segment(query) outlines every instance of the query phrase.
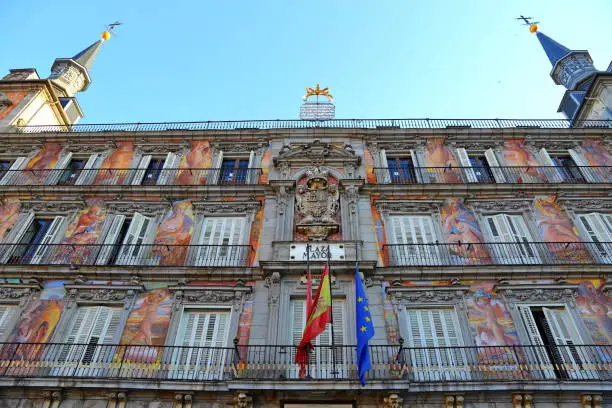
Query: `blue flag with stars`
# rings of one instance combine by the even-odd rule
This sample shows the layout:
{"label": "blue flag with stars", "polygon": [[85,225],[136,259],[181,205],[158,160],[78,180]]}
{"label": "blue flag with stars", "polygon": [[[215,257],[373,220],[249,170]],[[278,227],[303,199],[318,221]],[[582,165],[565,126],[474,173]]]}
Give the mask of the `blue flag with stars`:
{"label": "blue flag with stars", "polygon": [[374,335],[374,328],[368,303],[363,285],[360,276],[358,266],[356,266],[355,288],[356,302],[356,326],[357,348],[357,362],[360,384],[365,386],[366,378],[366,372],[372,368],[368,342]]}

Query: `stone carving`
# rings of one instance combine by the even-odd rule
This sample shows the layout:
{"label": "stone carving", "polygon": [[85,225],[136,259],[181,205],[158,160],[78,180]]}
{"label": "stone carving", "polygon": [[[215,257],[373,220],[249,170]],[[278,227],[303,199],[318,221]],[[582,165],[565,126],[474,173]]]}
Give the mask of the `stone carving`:
{"label": "stone carving", "polygon": [[403,398],[402,398],[397,394],[394,393],[389,395],[389,396],[384,398],[384,403],[383,407],[386,408],[402,408],[403,406]]}
{"label": "stone carving", "polygon": [[21,203],[22,207],[22,211],[32,211],[38,214],[41,213],[63,214],[84,208],[86,205],[85,201],[73,200],[56,201],[52,200],[22,200]]}
{"label": "stone carving", "polygon": [[128,293],[124,291],[119,291],[112,289],[97,289],[99,290],[94,290],[82,292],[77,293],[77,299],[81,300],[96,301],[120,301],[125,299]]}
{"label": "stone carving", "polygon": [[401,304],[416,303],[454,303],[462,300],[464,295],[467,291],[467,289],[460,289],[454,288],[451,290],[444,290],[438,287],[437,289],[408,291],[401,291],[391,290],[390,293],[396,301]]}
{"label": "stone carving", "polygon": [[296,226],[297,231],[306,235],[312,240],[319,241],[325,239],[326,237],[339,231],[339,225],[334,218],[339,208],[339,192],[337,184],[328,184],[327,178],[328,174],[316,167],[306,172],[308,178],[305,185],[301,185],[296,188],[296,211],[304,217]]}
{"label": "stone carving", "polygon": [[575,296],[576,290],[572,288],[540,288],[510,289],[506,289],[498,286],[498,292],[507,298],[512,301],[556,301],[569,298],[573,298]]}
{"label": "stone carving", "polygon": [[251,396],[243,392],[239,392],[234,398],[233,401],[234,405],[233,403],[234,408],[252,408],[253,406],[253,401]]}
{"label": "stone carving", "polygon": [[612,210],[612,200],[608,199],[585,199],[577,198],[573,199],[569,198],[559,198],[557,202],[569,208],[579,210]]}
{"label": "stone carving", "polygon": [[315,140],[311,143],[290,146],[284,146],[280,152],[278,157],[273,159],[273,162],[276,167],[280,167],[285,163],[290,163],[308,165],[313,165],[319,167],[325,165],[333,165],[338,167],[353,166],[357,167],[360,163],[360,156],[356,156],[352,147],[347,148],[343,148],[326,143],[323,143],[319,140]]}
{"label": "stone carving", "polygon": [[247,153],[251,151],[255,151],[264,146],[260,143],[216,143],[212,145],[216,150],[220,150],[225,153],[230,152],[243,153]]}
{"label": "stone carving", "polygon": [[601,408],[602,406],[603,398],[601,395],[597,394],[584,394],[580,396],[580,400],[581,408]]}
{"label": "stone carving", "polygon": [[445,408],[463,408],[464,397],[461,395],[449,395],[445,397]]}
{"label": "stone carving", "polygon": [[261,203],[259,201],[239,202],[241,201],[234,202],[204,201],[193,202],[194,212],[199,215],[214,214],[241,214],[254,213],[261,207]]}
{"label": "stone carving", "polygon": [[205,291],[189,292],[184,295],[184,301],[188,302],[197,303],[226,303],[231,302],[242,297],[242,294],[239,292],[217,291],[209,290],[210,291]]}
{"label": "stone carving", "polygon": [[271,305],[275,305],[278,303],[280,295],[280,273],[274,272],[265,278],[264,285],[268,290],[268,303]]}
{"label": "stone carving", "polygon": [[376,206],[382,213],[415,213],[424,212],[428,213],[437,212],[442,204],[442,200],[379,200],[376,202]]}
{"label": "stone carving", "polygon": [[143,154],[161,154],[165,155],[169,152],[176,153],[184,148],[181,143],[170,143],[170,142],[162,144],[149,144],[145,139],[137,146],[137,150]]}
{"label": "stone carving", "polygon": [[166,201],[109,201],[105,203],[109,213],[118,214],[130,215],[138,212],[146,216],[151,216],[153,217],[164,214],[171,209],[170,203]]}
{"label": "stone carving", "polygon": [[8,300],[13,299],[20,299],[27,296],[31,294],[32,292],[31,288],[26,288],[4,287],[0,287],[0,299],[4,299]]}
{"label": "stone carving", "polygon": [[512,395],[512,408],[533,408],[533,395],[529,394],[516,393]]}
{"label": "stone carving", "polygon": [[532,204],[532,199],[518,200],[487,200],[469,199],[465,202],[470,204],[474,208],[481,211],[494,212],[519,211],[525,211],[530,209]]}

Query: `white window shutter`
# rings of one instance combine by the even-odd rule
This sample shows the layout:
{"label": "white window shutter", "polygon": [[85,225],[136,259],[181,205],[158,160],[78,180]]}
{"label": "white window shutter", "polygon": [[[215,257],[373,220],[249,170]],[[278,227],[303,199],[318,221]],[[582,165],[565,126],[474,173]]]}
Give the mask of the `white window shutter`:
{"label": "white window shutter", "polygon": [[102,246],[98,256],[96,260],[96,265],[106,265],[108,262],[112,254],[116,244],[117,239],[125,221],[125,215],[114,215],[111,222],[107,232],[102,242]]}
{"label": "white window shutter", "polygon": [[520,313],[523,324],[527,333],[529,342],[527,345],[532,347],[526,348],[529,360],[536,363],[536,372],[540,373],[545,378],[550,379],[556,377],[552,364],[548,356],[546,348],[544,346],[544,342],[540,334],[535,320],[529,306],[523,306],[519,305],[518,309]]}
{"label": "white window shutter", "polygon": [[152,158],[152,155],[143,155],[140,159],[136,170],[131,170],[134,174],[131,180],[130,185],[140,185],[142,181]]}
{"label": "white window shutter", "polygon": [[0,342],[6,341],[6,337],[11,330],[14,324],[19,310],[17,306],[12,305],[0,304]]}
{"label": "white window shutter", "polygon": [[596,183],[606,180],[600,180],[596,171],[596,169],[591,168],[590,165],[582,155],[580,152],[574,149],[568,149],[570,156],[579,168],[580,172],[588,182]]}
{"label": "white window shutter", "polygon": [[171,184],[174,179],[180,160],[180,156],[174,153],[169,152],[166,157],[159,177],[156,184],[159,185],[167,185]]}
{"label": "white window shutter", "polygon": [[210,265],[211,263],[218,262],[222,265],[237,265],[242,262],[242,252],[243,248],[236,245],[241,245],[243,241],[245,225],[245,217],[206,217],[203,221],[198,244],[199,246],[196,251],[196,266]]}
{"label": "white window shutter", "polygon": [[389,167],[388,161],[385,149],[381,149],[380,152],[381,170],[384,175],[382,182],[386,184],[391,183],[391,176],[390,172],[391,170]]}
{"label": "white window shutter", "polygon": [[45,179],[44,184],[47,185],[55,185],[59,180],[62,174],[64,169],[68,166],[72,158],[72,152],[67,152],[66,154],[59,158],[56,164],[53,168],[49,170],[49,173]]}
{"label": "white window shutter", "polygon": [[477,183],[478,181],[477,177],[474,171],[466,149],[464,148],[456,148],[456,155],[461,165],[464,176],[468,183]]}
{"label": "white window shutter", "polygon": [[217,184],[222,171],[221,167],[223,162],[223,151],[219,150],[212,164],[212,169],[208,169],[208,175],[206,184],[213,184],[211,185]]}
{"label": "white window shutter", "polygon": [[594,254],[596,258],[603,262],[609,263],[612,262],[612,215],[608,214],[592,213],[578,214],[578,226],[583,236],[587,238],[593,244],[589,246],[590,251]]}
{"label": "white window shutter", "polygon": [[117,261],[117,264],[124,265],[139,265],[142,261],[141,257],[142,245],[145,239],[149,226],[153,221],[152,219],[137,212],[135,212],[121,247]]}
{"label": "white window shutter", "polygon": [[61,232],[63,232],[63,227],[67,218],[63,216],[56,216],[51,223],[43,238],[42,238],[35,251],[29,264],[38,264],[43,263],[46,257],[46,254],[54,251],[54,248],[49,245],[54,244],[59,240]]}
{"label": "white window shutter", "polygon": [[563,182],[564,178],[562,171],[558,168],[554,162],[545,148],[541,148],[538,152],[538,162],[543,166],[547,167],[539,170],[544,173],[548,181],[552,183],[559,183]]}
{"label": "white window shutter", "polygon": [[73,363],[80,362],[81,358],[85,352],[87,343],[98,312],[98,307],[79,307],[72,321],[72,326],[65,340],[66,345],[63,346],[58,359],[59,362],[68,362]]}
{"label": "white window shutter", "polygon": [[394,236],[394,244],[401,244],[396,247],[396,255],[402,263],[408,262],[408,264],[417,263],[421,263],[436,264],[440,262],[439,249],[436,245],[425,245],[428,244],[435,244],[437,240],[432,219],[430,216],[391,216],[392,229]]}
{"label": "white window shutter", "polygon": [[255,166],[255,151],[250,151],[248,164],[247,169],[237,170],[240,171],[245,171],[248,173],[243,178],[246,182],[248,184],[256,184],[257,182],[257,173],[254,168]]}
{"label": "white window shutter", "polygon": [[101,155],[97,153],[91,154],[77,178],[74,185],[83,185],[90,184],[93,180],[95,176],[96,172],[96,168],[99,163]]}
{"label": "white window shutter", "polygon": [[8,262],[13,252],[17,247],[23,236],[33,221],[35,216],[33,212],[20,214],[11,231],[9,231],[3,239],[1,243],[8,244],[16,244],[14,245],[3,245],[0,251],[0,263],[4,263]]}
{"label": "white window shutter", "polygon": [[518,215],[498,214],[485,217],[487,227],[493,242],[502,245],[492,245],[493,252],[499,263],[510,264],[536,263],[540,262],[537,250],[531,243],[533,241],[524,220],[522,216]]}
{"label": "white window shutter", "polygon": [[424,161],[423,153],[419,153],[413,150],[410,150],[410,154],[415,171],[415,173],[418,183],[430,183],[429,176],[427,170],[423,167]]}
{"label": "white window shutter", "polygon": [[11,165],[6,173],[0,180],[0,185],[9,185],[13,184],[16,179],[18,175],[20,170],[25,166],[28,160],[28,157],[22,157],[17,157]]}
{"label": "white window shutter", "polygon": [[485,157],[488,163],[492,173],[497,184],[498,183],[505,183],[506,179],[504,175],[503,170],[498,162],[496,154],[492,148],[485,151]]}

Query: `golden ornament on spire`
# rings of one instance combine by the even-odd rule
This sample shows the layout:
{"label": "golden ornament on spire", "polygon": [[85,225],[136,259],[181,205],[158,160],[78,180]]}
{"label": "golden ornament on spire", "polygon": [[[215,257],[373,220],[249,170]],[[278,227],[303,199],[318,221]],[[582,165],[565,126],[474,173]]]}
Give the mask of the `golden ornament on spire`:
{"label": "golden ornament on spire", "polygon": [[123,24],[124,23],[118,22],[120,21],[114,21],[116,22],[110,24],[106,26],[106,30],[103,32],[101,36],[103,41],[109,40],[112,36],[116,27]]}
{"label": "golden ornament on spire", "polygon": [[303,98],[305,101],[308,97],[313,96],[323,96],[327,97],[330,101],[330,103],[334,99],[332,95],[329,92],[329,88],[325,88],[321,89],[319,83],[318,85],[317,83],[316,88],[307,87],[306,89],[306,93]]}
{"label": "golden ornament on spire", "polygon": [[111,33],[108,31],[104,31],[101,36],[104,41],[105,39],[105,41],[110,39],[111,37]]}

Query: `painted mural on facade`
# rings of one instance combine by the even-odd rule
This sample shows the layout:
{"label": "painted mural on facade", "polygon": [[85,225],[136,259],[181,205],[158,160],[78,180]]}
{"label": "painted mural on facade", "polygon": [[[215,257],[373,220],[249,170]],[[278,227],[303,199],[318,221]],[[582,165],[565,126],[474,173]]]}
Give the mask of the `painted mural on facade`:
{"label": "painted mural on facade", "polygon": [[128,171],[117,171],[113,169],[127,169],[136,168],[137,163],[134,163],[135,151],[135,147],[133,142],[117,142],[117,147],[109,154],[105,157],[96,174],[93,184],[112,185],[124,183],[128,176]]}
{"label": "painted mural on facade", "polygon": [[580,238],[578,230],[564,211],[556,202],[556,196],[539,196],[534,199],[534,214],[537,224],[539,233],[543,241],[547,243],[548,250],[560,260],[583,263],[591,263],[592,259],[589,252]]}
{"label": "painted mural on facade", "polygon": [[98,242],[106,216],[106,212],[103,207],[101,201],[95,200],[89,201],[89,206],[79,212],[71,224],[67,228],[58,248],[55,258],[55,263],[64,264],[87,264],[92,262],[97,253],[97,247],[93,246]]}
{"label": "painted mural on facade", "polygon": [[440,138],[427,139],[427,140],[424,150],[424,166],[427,168],[435,168],[437,169],[425,170],[429,175],[429,180],[434,180],[438,183],[462,183],[462,181],[459,173],[455,171],[446,171],[445,169],[452,167],[460,167],[455,157],[452,153],[444,144],[444,139]]}
{"label": "painted mural on facade", "polygon": [[8,231],[10,231],[14,226],[19,217],[21,208],[21,204],[19,200],[15,198],[6,198],[3,205],[0,208],[0,241],[1,243]]}
{"label": "painted mural on facade", "polygon": [[44,170],[53,169],[59,159],[62,148],[59,143],[45,143],[38,153],[28,161],[28,163],[23,167],[23,171],[19,174],[19,184],[33,185],[42,184],[49,175],[49,172]]}
{"label": "painted mural on facade", "polygon": [[[168,331],[172,308],[173,298],[171,291],[165,288],[151,290],[139,296],[129,316],[122,334],[120,342],[122,344],[139,345],[141,347],[129,347],[118,352],[126,361],[135,361],[141,363],[153,363],[160,357],[161,351],[160,346],[164,345],[165,339]],[[152,347],[142,347],[144,346],[154,346]]]}
{"label": "painted mural on facade", "polygon": [[194,226],[194,220],[193,207],[191,201],[187,200],[182,200],[173,202],[172,209],[164,218],[158,228],[153,244],[153,259],[156,264],[168,266],[177,266],[184,265],[187,254],[188,246],[192,237]]}
{"label": "painted mural on facade", "polygon": [[[13,343],[45,343],[50,339],[52,334],[60,319],[64,306],[64,297],[66,293],[63,281],[52,281],[46,283],[39,298],[28,303],[22,312],[18,323],[9,336],[6,342]],[[36,345],[18,346],[14,344],[3,346],[0,359],[9,359],[27,361],[36,360],[41,357],[44,350],[42,346]]]}
{"label": "painted mural on facade", "polygon": [[446,241],[450,244],[449,249],[450,254],[458,264],[491,264],[491,258],[484,244],[485,240],[480,227],[473,213],[465,207],[463,201],[458,198],[451,198],[446,200],[444,205],[440,210],[443,231]]}
{"label": "painted mural on facade", "polygon": [[268,144],[268,146],[264,153],[262,157],[261,164],[261,174],[259,180],[259,184],[268,184],[269,178],[270,168],[272,164],[272,159],[271,144]]}
{"label": "painted mural on facade", "polygon": [[612,344],[612,300],[605,292],[605,280],[596,279],[579,282],[578,291],[576,299],[576,303],[581,316],[585,324],[594,343],[600,345],[608,345]]}
{"label": "painted mural on facade", "polygon": [[2,103],[0,110],[0,120],[4,119],[7,116],[20,104],[29,93],[29,91],[9,91],[7,92],[0,92],[0,103]]}
{"label": "painted mural on facade", "polygon": [[602,144],[601,140],[588,139],[583,141],[581,146],[583,155],[585,159],[590,166],[605,166],[607,167],[612,166],[612,156],[605,148]]}
{"label": "painted mural on facade", "polygon": [[381,288],[383,300],[383,316],[386,335],[387,340],[389,344],[399,344],[400,334],[399,329],[399,325],[396,311],[387,292],[387,287],[389,287],[389,282],[382,282]]}
{"label": "painted mural on facade", "polygon": [[371,152],[366,145],[364,147],[363,156],[363,160],[365,168],[366,176],[366,180],[368,184],[377,184],[377,179],[374,168],[375,168],[375,164],[373,156]]}
{"label": "painted mural on facade", "polygon": [[[503,299],[494,291],[495,281],[477,283],[470,286],[470,294],[465,298],[468,314],[468,319],[472,329],[477,346],[495,346],[520,345],[517,331]],[[502,347],[480,348],[478,352],[480,360],[491,362],[499,361],[505,363],[514,361],[512,350]]]}
{"label": "painted mural on facade", "polygon": [[263,222],[264,206],[265,200],[261,197],[260,199],[262,204],[261,208],[255,213],[254,219],[251,225],[250,233],[249,238],[249,244],[252,249],[247,265],[252,266],[254,262],[259,250]]}
{"label": "painted mural on facade", "polygon": [[240,347],[240,356],[246,356],[248,351],[247,346],[249,342],[251,328],[252,324],[253,316],[253,300],[249,300],[244,303],[242,311],[240,315],[238,326],[238,332],[236,337],[238,340],[238,345],[242,347]]}
{"label": "painted mural on facade", "polygon": [[519,171],[510,174],[513,181],[520,183],[527,181],[529,181],[524,178],[528,178],[530,182],[534,180],[546,183],[547,180],[543,173],[540,173],[538,167],[540,164],[533,154],[524,144],[523,139],[509,139],[504,141],[504,145],[501,154],[503,163],[499,163],[503,166],[522,167]]}
{"label": "painted mural on facade", "polygon": [[190,169],[210,169],[212,166],[212,154],[211,147],[208,141],[192,140],[190,143],[190,149],[181,159],[175,179],[175,184],[182,185],[199,185],[206,184],[209,172],[206,170],[187,170]]}

